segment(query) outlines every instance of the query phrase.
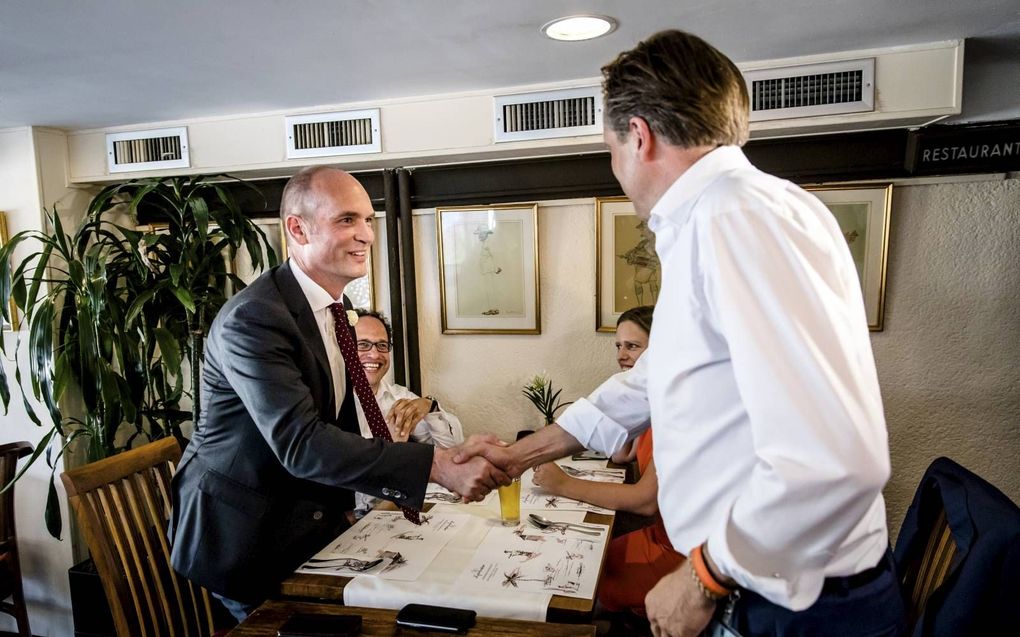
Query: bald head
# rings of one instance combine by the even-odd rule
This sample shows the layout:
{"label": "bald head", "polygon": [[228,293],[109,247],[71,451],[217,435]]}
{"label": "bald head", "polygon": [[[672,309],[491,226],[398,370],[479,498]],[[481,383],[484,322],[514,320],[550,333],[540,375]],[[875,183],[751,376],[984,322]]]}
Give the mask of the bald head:
{"label": "bald head", "polygon": [[297,173],[287,182],[282,195],[280,211],[281,221],[286,225],[287,216],[295,215],[311,223],[316,222],[316,212],[323,204],[323,193],[331,189],[327,186],[339,186],[339,191],[356,195],[360,194],[367,198],[367,194],[357,180],[347,172],[337,168],[328,166],[314,166],[304,168]]}

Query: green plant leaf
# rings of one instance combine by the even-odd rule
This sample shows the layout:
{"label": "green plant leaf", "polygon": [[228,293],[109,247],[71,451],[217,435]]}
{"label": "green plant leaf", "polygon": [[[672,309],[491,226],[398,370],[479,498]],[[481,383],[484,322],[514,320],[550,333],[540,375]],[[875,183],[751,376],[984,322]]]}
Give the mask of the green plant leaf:
{"label": "green plant leaf", "polygon": [[160,352],[166,366],[171,370],[175,370],[179,373],[181,362],[180,352],[177,341],[168,329],[162,328],[156,328],[155,335],[159,346]]}
{"label": "green plant leaf", "polygon": [[47,499],[44,516],[47,529],[51,536],[61,541],[62,519],[57,492],[55,488],[54,481],[55,476],[51,473],[48,489]]}
{"label": "green plant leaf", "polygon": [[165,283],[161,283],[146,290],[136,297],[130,306],[126,314],[125,321],[125,325],[129,326],[133,325],[138,316],[145,308],[146,303],[151,299],[165,287]]}
{"label": "green plant leaf", "polygon": [[15,376],[16,382],[21,392],[23,407],[26,413],[36,426],[42,427],[42,423],[35,413],[35,408],[29,401],[27,392],[25,390],[25,385],[22,381],[21,368],[17,350],[15,351]]}
{"label": "green plant leaf", "polygon": [[204,242],[208,236],[209,218],[209,208],[205,200],[200,196],[193,196],[188,199],[188,204],[196,223],[196,227],[199,241]]}
{"label": "green plant leaf", "polygon": [[118,375],[115,379],[117,386],[119,396],[119,400],[126,422],[136,422],[138,417],[137,408],[134,398],[134,391],[129,382],[124,378]]}
{"label": "green plant leaf", "polygon": [[193,313],[196,311],[196,307],[189,290],[179,287],[173,287],[171,289],[174,295],[180,302],[182,306],[186,308],[189,312]]}
{"label": "green plant leaf", "polygon": [[9,488],[16,483],[21,476],[26,472],[45,451],[56,430],[55,428],[51,428],[51,430],[39,441],[30,457],[21,467],[10,482],[4,485],[0,490],[0,494],[4,493]]}
{"label": "green plant leaf", "polygon": [[0,402],[2,402],[4,415],[8,414],[9,403],[10,399],[10,393],[6,371],[1,364],[0,366]]}
{"label": "green plant leaf", "polygon": [[67,241],[67,237],[63,230],[62,222],[56,207],[54,206],[52,214],[47,216],[53,225],[54,229],[52,235],[58,252],[64,256],[66,261],[68,258],[72,253]]}
{"label": "green plant leaf", "polygon": [[53,341],[52,330],[54,315],[52,302],[46,299],[33,317],[30,327],[29,351],[30,355],[30,368],[34,383],[33,387],[36,396],[44,402],[54,423],[60,423],[61,417],[53,393]]}
{"label": "green plant leaf", "polygon": [[[38,298],[38,294],[40,286],[45,277],[45,273],[46,267],[49,263],[53,248],[53,241],[47,241],[44,246],[31,279],[32,283],[27,297],[34,304]],[[26,312],[26,319],[31,316],[32,312]]]}
{"label": "green plant leaf", "polygon": [[55,363],[54,374],[53,392],[54,400],[59,404],[60,399],[69,384],[73,383],[73,374],[70,363],[68,353],[64,350],[56,359]]}

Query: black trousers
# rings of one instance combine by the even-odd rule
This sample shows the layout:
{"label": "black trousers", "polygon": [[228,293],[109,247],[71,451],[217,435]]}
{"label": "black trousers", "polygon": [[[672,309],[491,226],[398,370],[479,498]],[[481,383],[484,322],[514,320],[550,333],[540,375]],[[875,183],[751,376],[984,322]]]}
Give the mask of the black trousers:
{"label": "black trousers", "polygon": [[887,551],[881,562],[874,568],[857,575],[838,578],[827,578],[819,599],[807,609],[797,612],[781,607],[750,591],[742,590],[730,624],[744,637],[778,636],[783,637],[899,637],[906,634],[905,608],[891,552]]}

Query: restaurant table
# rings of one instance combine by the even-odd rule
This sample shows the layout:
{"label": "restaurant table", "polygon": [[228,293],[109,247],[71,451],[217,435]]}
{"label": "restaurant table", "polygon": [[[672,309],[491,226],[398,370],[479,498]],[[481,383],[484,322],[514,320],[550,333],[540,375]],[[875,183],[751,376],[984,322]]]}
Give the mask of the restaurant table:
{"label": "restaurant table", "polygon": [[[392,610],[342,606],[334,604],[271,600],[259,607],[243,622],[228,633],[228,637],[276,637],[278,628],[294,613],[333,615],[361,615],[363,624],[360,634],[370,636],[426,637],[432,635],[451,635],[447,632],[403,628],[395,625],[396,611]],[[475,626],[464,634],[471,636],[492,635],[510,637],[592,637],[596,634],[595,626],[589,625],[548,623],[478,617]]]}
{"label": "restaurant table", "polygon": [[[322,601],[343,604],[344,597],[343,588],[352,578],[330,575],[302,573],[295,573],[282,582],[279,593],[282,598],[289,599]],[[551,621],[571,623],[586,623],[591,621],[595,600],[591,598],[580,598],[557,595],[553,595],[546,612],[546,620]],[[588,523],[607,525],[609,529],[607,538],[611,536],[615,516],[588,512],[583,520]],[[599,578],[604,564],[609,542],[607,539],[599,565]],[[391,502],[385,502],[376,507],[381,510],[397,510]],[[429,502],[424,509],[428,510],[433,506]]]}

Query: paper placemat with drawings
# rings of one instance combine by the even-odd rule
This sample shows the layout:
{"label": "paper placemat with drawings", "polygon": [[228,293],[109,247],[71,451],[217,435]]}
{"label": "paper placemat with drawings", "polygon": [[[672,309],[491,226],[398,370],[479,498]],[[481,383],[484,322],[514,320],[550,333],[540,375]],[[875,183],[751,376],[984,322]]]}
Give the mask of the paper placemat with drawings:
{"label": "paper placemat with drawings", "polygon": [[599,532],[595,535],[585,534],[561,525],[539,530],[529,524],[521,524],[514,527],[494,526],[488,533],[476,551],[468,567],[458,579],[457,585],[469,588],[479,587],[496,590],[515,590],[538,593],[552,593],[565,596],[591,599],[594,595],[600,564],[608,534],[609,527],[604,525],[584,525]]}
{"label": "paper placemat with drawings", "polygon": [[[578,510],[606,514],[614,514],[613,510],[600,507],[589,503],[551,494],[534,484],[533,478],[534,470],[529,469],[522,475],[521,492],[521,509],[554,510]],[[577,463],[557,462],[565,473],[575,478],[601,482],[623,483],[626,475],[625,469],[611,469],[599,467],[591,467],[591,463]]]}
{"label": "paper placemat with drawings", "polygon": [[421,517],[422,525],[417,526],[405,519],[401,511],[372,511],[305,563],[297,572],[345,576],[372,575],[387,579],[411,581],[417,579],[446,545],[461,529],[471,516],[464,514],[441,514],[423,513]]}

